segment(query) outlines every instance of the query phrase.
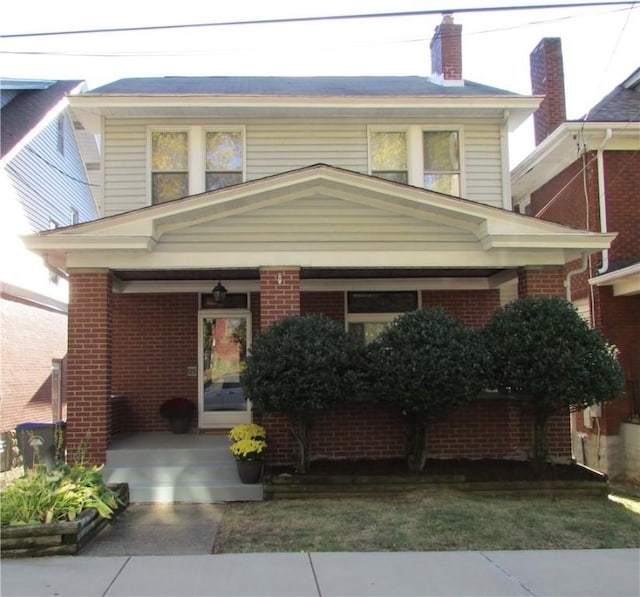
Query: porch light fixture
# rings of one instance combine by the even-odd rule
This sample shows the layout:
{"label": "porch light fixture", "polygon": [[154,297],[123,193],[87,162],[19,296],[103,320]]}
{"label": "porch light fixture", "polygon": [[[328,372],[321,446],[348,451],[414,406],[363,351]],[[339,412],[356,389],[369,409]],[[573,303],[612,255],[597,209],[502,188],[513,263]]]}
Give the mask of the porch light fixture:
{"label": "porch light fixture", "polygon": [[212,289],[213,298],[215,303],[219,305],[223,305],[226,297],[227,290],[219,281],[217,285]]}

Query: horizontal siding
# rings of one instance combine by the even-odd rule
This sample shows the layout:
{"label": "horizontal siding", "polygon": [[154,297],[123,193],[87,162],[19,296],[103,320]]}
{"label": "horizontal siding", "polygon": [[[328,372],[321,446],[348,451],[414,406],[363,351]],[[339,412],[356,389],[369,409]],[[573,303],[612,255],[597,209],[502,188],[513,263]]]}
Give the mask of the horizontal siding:
{"label": "horizontal siding", "polygon": [[31,230],[38,231],[49,229],[49,221],[53,219],[60,227],[72,224],[71,210],[76,209],[81,223],[95,219],[97,214],[90,184],[87,179],[85,169],[78,149],[70,120],[65,117],[64,128],[64,153],[58,151],[58,126],[56,118],[47,126],[12,159],[6,167],[6,172]]}
{"label": "horizontal siding", "polygon": [[502,207],[502,172],[501,141],[499,125],[484,124],[482,125],[469,125],[464,128],[464,158],[466,197],[472,200],[497,207]]}
{"label": "horizontal siding", "polygon": [[146,163],[147,159],[147,126],[139,121],[108,119],[105,127],[103,143],[104,157],[104,164],[105,216],[111,215],[143,207],[147,205]]}
{"label": "horizontal siding", "polygon": [[349,203],[342,200],[319,196],[319,197],[294,200],[280,205],[263,208],[241,215],[203,223],[163,235],[163,243],[221,243],[244,242],[248,243],[269,242],[276,235],[280,242],[350,242],[354,241],[443,242],[476,242],[476,238],[470,233],[456,229],[413,219],[407,216],[371,207]]}
{"label": "horizontal siding", "polygon": [[[375,122],[364,120],[335,118],[318,121],[291,119],[256,120],[242,123],[236,120],[215,122],[190,119],[165,119],[161,120],[141,119],[107,119],[103,138],[105,174],[105,216],[147,206],[147,127],[204,125],[202,126],[230,126],[244,125],[246,132],[246,160],[247,180],[255,180],[320,163],[363,173],[368,171],[367,129],[369,125],[393,125],[393,121]],[[466,198],[498,207],[502,207],[502,186],[500,124],[498,120],[480,122],[468,118],[452,125],[463,129]],[[429,122],[408,119],[395,122],[399,125],[418,124],[428,126]]]}

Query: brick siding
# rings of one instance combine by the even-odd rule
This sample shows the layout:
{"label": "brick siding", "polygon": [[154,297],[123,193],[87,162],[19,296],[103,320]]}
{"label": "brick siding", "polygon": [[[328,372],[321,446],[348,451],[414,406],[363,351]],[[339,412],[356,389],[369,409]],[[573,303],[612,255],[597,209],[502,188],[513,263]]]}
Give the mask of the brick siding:
{"label": "brick siding", "polygon": [[52,359],[63,359],[67,351],[67,318],[66,314],[14,300],[2,298],[0,302],[0,361],[2,368],[0,379],[1,410],[0,431],[13,430],[19,423],[32,422],[48,423],[52,421],[52,404],[51,371]]}
{"label": "brick siding", "polygon": [[112,337],[112,274],[104,272],[72,272],[70,276],[70,293],[68,334],[67,413],[67,453],[70,461],[83,460],[89,463],[104,463],[110,437],[111,420],[110,403],[112,374],[111,363]]}
{"label": "brick siding", "polygon": [[[513,400],[495,399],[478,399],[465,409],[432,426],[429,435],[429,453],[431,458],[468,459],[486,458],[497,459],[525,459],[530,456],[533,442],[533,421],[530,414]],[[405,454],[405,422],[399,411],[388,406],[364,403],[339,407],[327,413],[319,413],[313,421],[310,459],[384,459],[403,458]],[[288,420],[282,415],[267,413],[258,420],[267,428],[269,446],[267,460],[269,464],[284,465],[294,463],[296,446],[290,432]],[[571,442],[568,415],[553,418],[550,422],[547,436],[550,454],[559,458],[569,458],[571,454]]]}
{"label": "brick siding", "polygon": [[159,414],[160,404],[168,398],[183,397],[198,402],[198,377],[188,375],[188,367],[198,367],[198,294],[118,294],[113,297],[113,323],[113,394],[125,396],[124,404],[120,406],[121,414],[120,428],[127,432],[168,430],[167,422]]}

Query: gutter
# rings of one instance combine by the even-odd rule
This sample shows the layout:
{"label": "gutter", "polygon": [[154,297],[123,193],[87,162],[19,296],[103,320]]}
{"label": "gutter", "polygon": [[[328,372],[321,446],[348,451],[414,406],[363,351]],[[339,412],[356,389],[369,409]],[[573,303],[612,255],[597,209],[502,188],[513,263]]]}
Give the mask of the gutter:
{"label": "gutter", "polygon": [[588,266],[588,258],[589,254],[583,251],[581,265],[579,268],[570,271],[566,274],[564,283],[566,295],[566,300],[571,303],[571,280],[573,276],[578,275],[585,272]]}
{"label": "gutter", "polygon": [[[605,145],[612,137],[612,128],[607,128],[604,140],[598,148],[597,153],[598,183],[599,204],[600,232],[607,232],[607,227],[606,196],[606,191],[604,175],[604,163],[603,154]],[[609,249],[602,250],[602,265],[597,271],[598,275],[607,272],[609,265]]]}

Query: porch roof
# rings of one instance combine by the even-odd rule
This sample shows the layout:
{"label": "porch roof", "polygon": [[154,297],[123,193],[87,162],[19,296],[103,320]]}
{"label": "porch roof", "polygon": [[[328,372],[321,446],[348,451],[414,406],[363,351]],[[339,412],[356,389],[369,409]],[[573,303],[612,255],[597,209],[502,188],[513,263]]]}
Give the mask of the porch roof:
{"label": "porch roof", "polygon": [[270,266],[289,266],[318,270],[387,268],[394,269],[498,270],[524,266],[561,265],[584,254],[608,248],[615,235],[578,230],[463,199],[321,164],[313,166],[73,226],[24,237],[26,247],[44,256],[51,265],[64,271],[81,268],[107,268],[124,272],[162,271],[242,270]]}

